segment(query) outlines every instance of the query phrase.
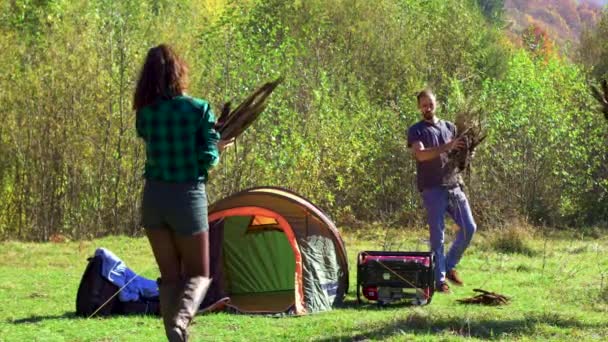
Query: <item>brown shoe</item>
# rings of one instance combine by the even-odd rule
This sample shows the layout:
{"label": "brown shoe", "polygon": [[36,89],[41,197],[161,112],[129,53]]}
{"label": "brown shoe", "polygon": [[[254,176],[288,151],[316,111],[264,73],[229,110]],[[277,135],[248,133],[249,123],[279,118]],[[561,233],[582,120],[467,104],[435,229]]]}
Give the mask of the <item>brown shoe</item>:
{"label": "brown shoe", "polygon": [[459,286],[463,286],[464,284],[464,283],[458,275],[457,271],[453,269],[447,272],[446,278],[455,285]]}
{"label": "brown shoe", "polygon": [[439,283],[436,287],[436,290],[434,291],[447,294],[449,294],[451,293],[451,291],[448,284],[445,282],[441,282],[443,283]]}

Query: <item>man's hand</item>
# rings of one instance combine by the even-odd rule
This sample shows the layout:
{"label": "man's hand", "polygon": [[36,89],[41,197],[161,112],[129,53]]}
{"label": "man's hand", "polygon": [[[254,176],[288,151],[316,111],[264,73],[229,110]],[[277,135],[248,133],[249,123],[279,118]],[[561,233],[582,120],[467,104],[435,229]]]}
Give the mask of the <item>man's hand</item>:
{"label": "man's hand", "polygon": [[447,146],[447,150],[448,152],[454,150],[459,150],[466,147],[466,145],[463,137],[459,137],[457,138],[452,140],[446,144]]}
{"label": "man's hand", "polygon": [[420,141],[416,141],[412,143],[411,150],[416,160],[420,162],[428,161],[439,157],[441,153],[447,153],[453,150],[459,150],[467,147],[466,146],[463,136],[450,141],[445,144],[436,147],[426,148],[423,145]]}
{"label": "man's hand", "polygon": [[217,146],[218,146],[218,150],[221,152],[227,148],[233,145],[234,145],[235,139],[236,138],[231,138],[233,139],[225,140],[219,140]]}

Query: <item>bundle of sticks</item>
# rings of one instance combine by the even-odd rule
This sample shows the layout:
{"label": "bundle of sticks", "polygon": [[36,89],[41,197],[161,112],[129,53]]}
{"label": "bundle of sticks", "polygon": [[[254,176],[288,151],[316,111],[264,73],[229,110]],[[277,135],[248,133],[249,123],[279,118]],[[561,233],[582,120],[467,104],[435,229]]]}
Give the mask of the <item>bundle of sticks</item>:
{"label": "bundle of sticks", "polygon": [[461,138],[464,142],[464,148],[457,150],[453,150],[448,154],[449,160],[449,167],[457,170],[457,172],[470,171],[471,160],[474,152],[477,147],[487,136],[484,131],[480,113],[477,109],[472,109],[462,110],[456,116],[455,123],[457,130],[456,138]]}
{"label": "bundle of sticks", "polygon": [[482,294],[469,298],[462,299],[456,300],[460,303],[465,304],[471,304],[494,305],[505,305],[510,302],[510,298],[498,293],[488,291],[480,289],[474,289],[474,291]]}
{"label": "bundle of sticks", "polygon": [[274,90],[283,80],[282,77],[270,82],[266,83],[255,91],[233,110],[231,108],[231,102],[227,102],[224,106],[221,114],[216,123],[215,128],[220,134],[222,140],[230,140],[235,138],[242,134],[259,116],[263,112],[267,105],[267,101],[269,96]]}
{"label": "bundle of sticks", "polygon": [[592,84],[591,87],[592,94],[600,104],[600,107],[606,119],[608,120],[608,82],[607,80],[603,80],[600,82],[601,86],[601,90],[596,87]]}

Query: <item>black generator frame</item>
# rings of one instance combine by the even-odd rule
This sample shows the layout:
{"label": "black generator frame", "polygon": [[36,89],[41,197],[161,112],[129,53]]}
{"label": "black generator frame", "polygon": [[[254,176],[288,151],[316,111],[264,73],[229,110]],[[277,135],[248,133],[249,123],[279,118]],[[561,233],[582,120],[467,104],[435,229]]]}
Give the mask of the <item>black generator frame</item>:
{"label": "black generator frame", "polygon": [[[435,258],[433,252],[413,252],[391,251],[361,251],[357,257],[357,280],[356,284],[357,302],[361,304],[361,289],[368,286],[410,288],[425,289],[430,288],[427,304],[429,304],[434,293],[435,287]],[[398,261],[388,260],[381,263],[375,260],[362,263],[364,255],[371,256],[409,256],[430,257],[430,265],[428,268],[412,263],[405,263]],[[405,278],[408,281],[400,280],[385,280],[379,275],[387,271],[387,268]],[[410,273],[415,272],[421,273],[422,276],[417,277],[418,281],[410,279],[404,272]]]}

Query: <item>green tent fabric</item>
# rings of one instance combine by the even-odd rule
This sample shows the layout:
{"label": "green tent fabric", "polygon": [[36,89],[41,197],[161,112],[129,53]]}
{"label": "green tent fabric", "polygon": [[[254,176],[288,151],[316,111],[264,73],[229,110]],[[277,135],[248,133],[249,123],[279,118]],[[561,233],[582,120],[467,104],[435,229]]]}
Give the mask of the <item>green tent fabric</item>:
{"label": "green tent fabric", "polygon": [[224,253],[224,268],[227,290],[232,294],[258,293],[294,290],[295,258],[290,245],[284,233],[276,230],[248,230],[251,217],[237,216],[227,218],[224,224],[224,239],[223,243]]}

